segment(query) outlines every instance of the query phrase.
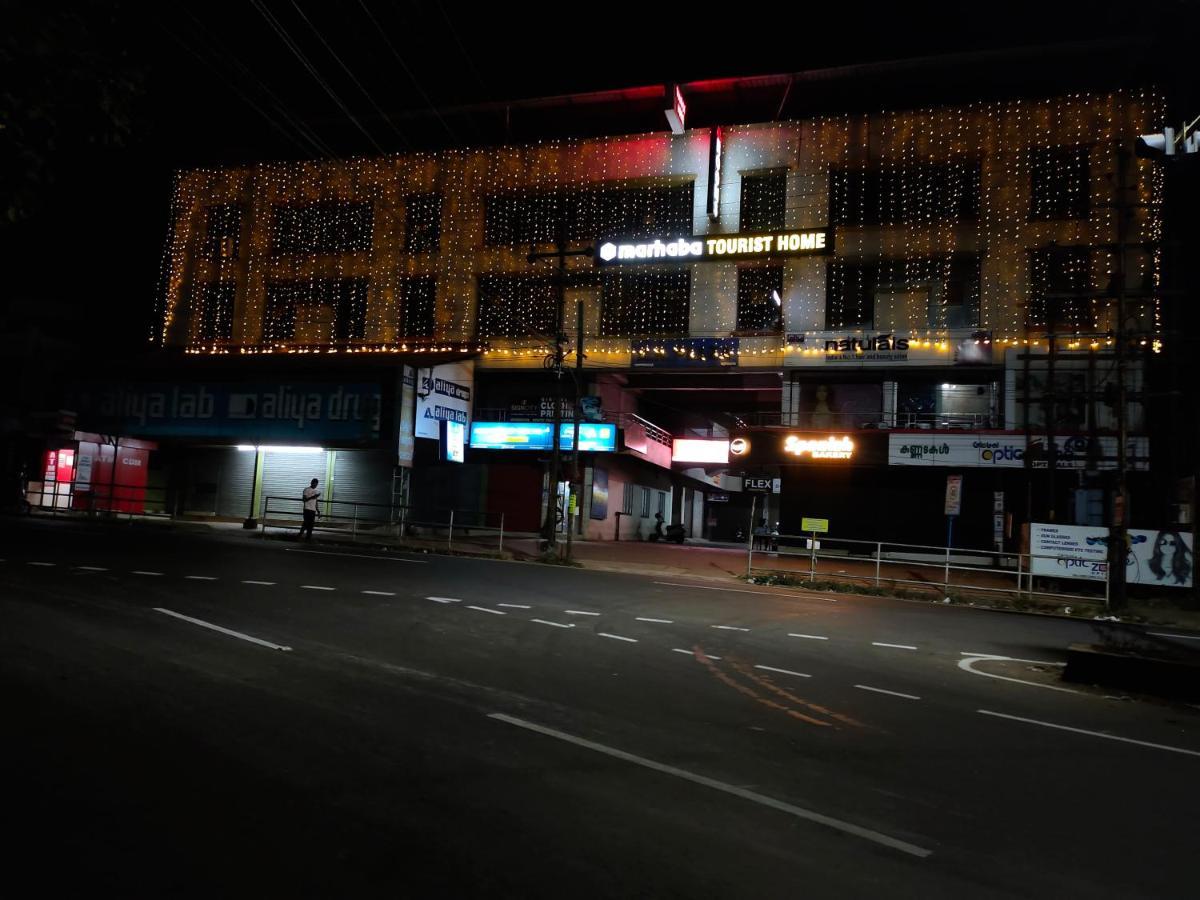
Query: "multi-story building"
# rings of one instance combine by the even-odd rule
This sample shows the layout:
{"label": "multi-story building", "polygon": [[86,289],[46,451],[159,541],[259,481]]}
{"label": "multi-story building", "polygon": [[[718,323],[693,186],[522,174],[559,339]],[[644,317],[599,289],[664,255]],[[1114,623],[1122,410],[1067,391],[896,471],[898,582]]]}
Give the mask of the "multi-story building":
{"label": "multi-story building", "polygon": [[[276,163],[179,173],[175,192],[158,343],[185,352],[216,401],[221,427],[184,429],[164,418],[136,433],[227,446],[188,450],[212,498],[196,500],[195,483],[176,507],[224,512],[221,493],[249,508],[252,480],[274,477],[231,446],[313,442],[331,450],[321,467],[342,495],[504,512],[515,530],[536,529],[548,495],[545,445],[556,402],[570,415],[578,383],[586,421],[615,425],[616,444],[583,454],[576,532],[583,538],[646,533],[659,511],[697,537],[729,538],[750,524],[748,486],[761,482],[754,515],[794,533],[802,516],[824,516],[844,535],[939,544],[944,536],[943,498],[948,472],[964,475],[960,542],[981,547],[1019,538],[1019,523],[1046,516],[1089,522],[1102,517],[1115,451],[1116,416],[1105,398],[1119,333],[1136,336],[1128,365],[1135,387],[1160,341],[1156,288],[1160,189],[1156,170],[1124,154],[1133,137],[1161,124],[1164,103],[1152,92],[1116,90],[750,123],[729,120],[661,131],[358,159]],[[1145,423],[1136,391],[1128,411],[1134,487],[1150,460]],[[465,462],[445,461],[445,421],[469,420]],[[266,401],[302,417],[309,401],[309,431],[262,424]],[[551,368],[560,315],[567,353],[562,377]],[[582,305],[582,366],[576,371],[576,311]],[[278,478],[297,480],[300,469],[277,462]],[[347,420],[346,395],[361,403]]]}

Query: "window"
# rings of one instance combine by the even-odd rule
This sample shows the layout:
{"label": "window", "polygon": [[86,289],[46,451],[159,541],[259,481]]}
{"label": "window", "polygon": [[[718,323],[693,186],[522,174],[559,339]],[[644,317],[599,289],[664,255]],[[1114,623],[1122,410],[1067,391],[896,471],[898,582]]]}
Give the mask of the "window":
{"label": "window", "polygon": [[235,281],[205,283],[200,287],[194,319],[198,324],[195,337],[201,342],[226,341],[231,340],[236,288]]}
{"label": "window", "polygon": [[978,220],[980,204],[980,167],[978,161],[963,161],[945,165],[926,165],[880,170],[848,169],[833,170],[830,174],[830,219],[836,225],[894,225],[970,221]]}
{"label": "window", "polygon": [[634,494],[636,486],[627,482],[623,486],[622,514],[632,516],[634,508]]}
{"label": "window", "polygon": [[1057,220],[1087,218],[1090,208],[1090,188],[1089,151],[1087,147],[1052,147],[1032,150],[1030,163],[1031,177],[1030,218],[1036,220]]}
{"label": "window", "polygon": [[641,487],[641,495],[640,514],[642,518],[648,518],[651,514],[651,490],[647,487]]}
{"label": "window", "polygon": [[737,327],[738,331],[763,332],[779,332],[782,327],[782,305],[776,303],[776,297],[782,298],[783,288],[783,266],[743,266],[738,269],[737,292]]}
{"label": "window", "polygon": [[430,276],[418,276],[402,279],[398,286],[398,297],[401,309],[399,328],[399,338],[432,338],[435,333],[435,279]]}
{"label": "window", "polygon": [[1027,313],[1029,326],[1062,330],[1091,330],[1095,322],[1094,298],[1087,296],[1092,287],[1092,272],[1091,249],[1086,246],[1069,246],[1051,245],[1031,251],[1030,261],[1030,292]]}
{"label": "window", "polygon": [[741,179],[740,231],[744,233],[773,231],[783,229],[785,225],[786,197],[786,171],[782,171],[752,175],[743,175]]}
{"label": "window", "polygon": [[690,271],[664,271],[647,272],[622,271],[605,273],[602,281],[600,333],[605,336],[658,334],[663,335],[687,335],[690,300]]}
{"label": "window", "polygon": [[204,210],[205,228],[204,240],[202,246],[202,256],[211,259],[236,259],[239,250],[242,207],[235,204],[221,204],[208,207]]}
{"label": "window", "polygon": [[371,250],[373,227],[373,207],[370,203],[321,202],[303,206],[277,205],[273,207],[270,234],[272,255],[350,253]]}
{"label": "window", "polygon": [[264,316],[263,339],[265,343],[296,340],[309,344],[343,343],[364,338],[366,329],[367,279],[323,279],[314,281],[268,283],[266,291],[266,311]]}
{"label": "window", "polygon": [[480,276],[477,327],[479,337],[525,337],[537,335],[553,335],[557,329],[557,287],[550,278],[515,275],[486,274]]}
{"label": "window", "polygon": [[485,198],[485,212],[484,235],[485,244],[493,246],[518,246],[555,241],[561,218],[562,195],[550,193],[529,195],[498,195]]}
{"label": "window", "polygon": [[440,232],[442,208],[442,197],[437,194],[410,195],[406,200],[405,221],[405,251],[409,253],[438,252],[440,244]]}
{"label": "window", "polygon": [[886,331],[901,331],[910,329],[975,327],[978,323],[980,312],[980,272],[978,256],[965,254],[927,258],[851,261],[835,259],[827,263],[826,297],[826,327],[832,329],[853,327]]}
{"label": "window", "polygon": [[657,494],[657,514],[665,516],[666,510],[666,503],[667,495],[665,492],[659,491]]}

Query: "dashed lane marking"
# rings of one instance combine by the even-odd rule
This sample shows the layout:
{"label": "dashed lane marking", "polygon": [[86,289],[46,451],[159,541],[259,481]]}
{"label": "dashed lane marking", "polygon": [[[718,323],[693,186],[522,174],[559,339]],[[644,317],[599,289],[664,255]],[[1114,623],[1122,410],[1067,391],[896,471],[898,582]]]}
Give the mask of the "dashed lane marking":
{"label": "dashed lane marking", "polygon": [[1181,748],[1117,736],[1110,734],[1082,729],[980,709],[976,713],[988,716],[1059,730],[1082,734],[1098,738],[1115,741],[1192,756],[1200,757],[1200,751]]}
{"label": "dashed lane marking", "polygon": [[872,642],[872,646],[898,649],[913,650],[917,650],[918,647],[911,645],[904,645],[880,642]]}
{"label": "dashed lane marking", "polygon": [[273,649],[290,652],[292,648],[263,640],[243,633],[221,627],[211,623],[184,615],[165,608],[153,608],[158,612],[192,624],[253,643]]}
{"label": "dashed lane marking", "polygon": [[425,599],[442,604],[459,603],[463,601],[457,598],[453,598],[433,596],[429,596]]}
{"label": "dashed lane marking", "polygon": [[498,603],[497,605],[501,607],[528,610],[532,608],[530,605],[517,604],[509,603]]}
{"label": "dashed lane marking", "polygon": [[534,618],[530,621],[541,624],[554,627],[567,629],[575,627],[574,623],[568,623],[566,624],[554,622],[538,618]]}
{"label": "dashed lane marking", "polygon": [[746,800],[777,811],[923,859],[931,855],[932,851],[874,830],[793,805],[759,793],[629,753],[501,713],[491,713],[489,718],[531,731],[667,775],[678,778]]}
{"label": "dashed lane marking", "polygon": [[749,628],[740,627],[724,625],[712,625],[711,628],[722,630],[727,630],[743,632],[750,632]]}
{"label": "dashed lane marking", "polygon": [[133,570],[131,574],[143,576],[152,576],[161,577],[164,573],[156,571],[137,570]]}
{"label": "dashed lane marking", "polygon": [[312,585],[300,585],[300,588],[303,589],[325,591],[332,591],[336,590],[335,588],[330,586]]}
{"label": "dashed lane marking", "polygon": [[642,617],[637,617],[635,621],[664,624],[674,624],[673,620],[670,620],[658,618]]}
{"label": "dashed lane marking", "polygon": [[277,583],[268,581],[248,580],[243,580],[242,583],[250,585],[271,586],[275,585]]}
{"label": "dashed lane marking", "polygon": [[1200,640],[1200,635],[1190,635],[1170,633],[1148,632],[1146,633],[1153,636],[1158,636],[1168,638],[1191,640]]}
{"label": "dashed lane marking", "polygon": [[893,691],[865,685],[857,684],[853,687],[866,691],[912,700],[921,700],[919,696]]}
{"label": "dashed lane marking", "polygon": [[639,641],[636,639],[614,634],[601,632],[596,634],[601,637],[626,642],[635,643]]}
{"label": "dashed lane marking", "polygon": [[77,566],[76,568],[81,571],[98,572],[104,572],[109,570],[106,567],[90,566]]}
{"label": "dashed lane marking", "polygon": [[468,605],[465,608],[497,615],[506,615],[508,614],[502,611],[478,606]]}
{"label": "dashed lane marking", "polygon": [[565,610],[565,613],[571,615],[596,616],[601,614],[597,612],[574,610]]}
{"label": "dashed lane marking", "polygon": [[47,562],[31,561],[26,564],[31,566],[38,567],[53,567],[58,564],[51,562]]}
{"label": "dashed lane marking", "polygon": [[362,593],[366,595],[379,596],[395,596],[395,592],[383,591],[367,590],[363,590]]}
{"label": "dashed lane marking", "polygon": [[754,668],[765,671],[789,675],[805,678],[810,678],[811,676],[807,674],[785,669],[762,665],[755,665]]}
{"label": "dashed lane marking", "polygon": [[824,641],[830,639],[827,637],[807,634],[789,633],[789,637]]}
{"label": "dashed lane marking", "polygon": [[214,576],[192,575],[184,576],[185,580],[210,581],[215,581],[219,579]]}
{"label": "dashed lane marking", "polygon": [[[680,648],[673,648],[672,652],[680,653],[688,655],[696,659],[696,655],[693,650]],[[709,660],[721,660],[722,657],[709,654],[705,654],[705,658]]]}

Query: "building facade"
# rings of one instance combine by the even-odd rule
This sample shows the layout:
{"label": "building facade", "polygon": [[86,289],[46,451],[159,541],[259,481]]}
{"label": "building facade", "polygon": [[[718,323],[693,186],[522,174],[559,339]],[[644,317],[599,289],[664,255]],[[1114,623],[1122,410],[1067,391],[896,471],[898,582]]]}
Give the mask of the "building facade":
{"label": "building facade", "polygon": [[[1006,518],[1000,543],[1018,539],[1013,524],[1045,517],[1093,522],[1106,503],[1117,422],[1109,396],[1116,341],[1129,337],[1131,377],[1140,384],[1161,345],[1157,249],[1162,185],[1156,169],[1124,155],[1133,137],[1161,125],[1164,103],[1151,92],[1111,91],[754,124],[714,123],[702,128],[365,159],[284,163],[179,173],[175,193],[157,343],[206,360],[208,372],[269,366],[274,375],[318,379],[326,363],[342,372],[396,370],[379,402],[395,412],[369,448],[377,471],[428,467],[425,477],[381,478],[374,499],[435,502],[418,494],[437,486],[440,501],[505,515],[516,530],[535,530],[550,496],[544,445],[529,444],[529,425],[548,424],[557,404],[569,420],[578,393],[586,421],[615,425],[613,447],[580,445],[579,500],[564,513],[582,538],[644,537],[660,512],[695,536],[729,540],[761,523],[797,532],[799,516],[829,514],[845,536],[883,537],[863,498],[895,491],[897,502],[941,503],[946,474],[965,473],[966,506],[980,512],[966,531],[975,546],[997,542],[996,509]],[[402,434],[418,400],[404,393],[405,379],[471,396],[446,417],[466,426],[464,461],[446,460],[445,430]],[[1148,426],[1136,393],[1127,411],[1135,469],[1150,469]],[[850,458],[800,456],[783,448],[845,438],[858,448]],[[716,442],[715,457],[698,460],[671,451],[678,438]],[[473,441],[472,426],[507,422],[511,445]],[[903,532],[920,543],[940,543],[941,523]],[[720,454],[720,445],[741,437],[756,449],[744,458]],[[560,326],[567,352],[562,377],[549,367]],[[748,479],[770,479],[750,521]],[[311,432],[323,446],[341,440]]]}

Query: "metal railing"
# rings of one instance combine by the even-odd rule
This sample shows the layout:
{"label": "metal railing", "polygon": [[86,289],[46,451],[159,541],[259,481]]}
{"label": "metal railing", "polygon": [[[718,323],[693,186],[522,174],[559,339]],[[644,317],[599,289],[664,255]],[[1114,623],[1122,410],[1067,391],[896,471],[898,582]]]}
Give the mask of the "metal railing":
{"label": "metal railing", "polygon": [[[314,524],[314,532],[347,537],[353,542],[363,541],[424,549],[460,549],[495,550],[502,553],[504,540],[504,514],[470,510],[443,509],[321,499],[318,503],[318,515]],[[260,522],[264,534],[271,530],[299,531],[303,521],[303,499],[296,497],[266,496],[262,498]]]}
{"label": "metal railing", "polygon": [[146,517],[170,518],[169,495],[166,488],[97,483],[80,488],[76,482],[31,482],[23,486],[24,507],[21,511],[34,515],[47,515],[53,517],[92,517],[96,516],[138,518]]}
{"label": "metal railing", "polygon": [[[952,592],[960,594],[1006,594],[1012,597],[1045,597],[1100,604],[1108,609],[1109,577],[1107,565],[1098,564],[1094,558],[1075,557],[1068,554],[1045,555],[835,538],[824,535],[762,535],[752,535],[747,544],[747,577],[757,574],[799,577],[809,581],[825,580],[855,582],[881,587],[915,586],[940,591],[944,597]],[[1044,560],[1086,566],[1102,577],[1071,582],[1080,586],[1080,592],[1070,593],[1058,588],[1059,578],[1034,572],[1036,562]]]}
{"label": "metal railing", "polygon": [[877,411],[811,413],[772,411],[725,413],[725,418],[736,423],[739,427],[779,427],[827,431],[832,430],[992,430],[1003,428],[1003,421],[1001,415],[988,413],[957,413],[903,412],[886,413]]}

